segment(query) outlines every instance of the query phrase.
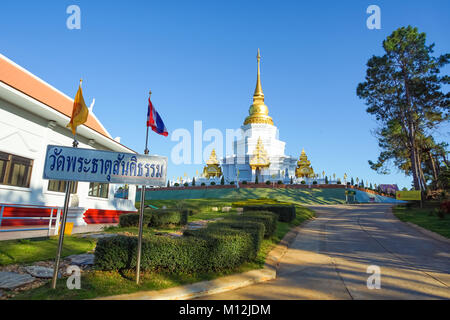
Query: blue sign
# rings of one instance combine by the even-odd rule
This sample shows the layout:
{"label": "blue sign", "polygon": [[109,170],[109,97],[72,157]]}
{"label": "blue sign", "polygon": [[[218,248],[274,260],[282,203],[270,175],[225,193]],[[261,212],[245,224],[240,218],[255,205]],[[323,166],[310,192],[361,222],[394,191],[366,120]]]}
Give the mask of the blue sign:
{"label": "blue sign", "polygon": [[94,182],[120,184],[130,184],[152,186],[165,186],[167,174],[167,157],[142,155],[129,153],[121,153],[109,151],[67,147],[50,145],[47,148],[43,178],[55,180]]}

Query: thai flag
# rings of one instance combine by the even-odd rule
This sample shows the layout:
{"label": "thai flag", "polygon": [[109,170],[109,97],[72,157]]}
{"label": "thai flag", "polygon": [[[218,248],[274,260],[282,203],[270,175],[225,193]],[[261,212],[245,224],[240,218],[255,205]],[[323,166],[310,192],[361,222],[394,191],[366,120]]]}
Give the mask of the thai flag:
{"label": "thai flag", "polygon": [[151,129],[155,132],[159,134],[167,137],[168,136],[168,132],[160,116],[153,106],[152,102],[151,101],[149,97],[148,103],[149,102],[148,106],[147,123],[147,127],[151,127]]}

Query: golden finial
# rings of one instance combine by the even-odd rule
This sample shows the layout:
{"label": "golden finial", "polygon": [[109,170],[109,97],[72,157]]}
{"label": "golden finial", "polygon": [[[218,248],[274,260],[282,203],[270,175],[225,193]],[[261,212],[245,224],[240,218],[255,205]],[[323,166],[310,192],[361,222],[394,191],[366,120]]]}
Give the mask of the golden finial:
{"label": "golden finial", "polygon": [[149,96],[151,96],[152,92],[153,91],[149,90]]}
{"label": "golden finial", "polygon": [[261,61],[260,51],[258,47],[257,58],[257,66],[258,64],[257,73],[257,82],[254,94],[254,96],[253,100],[255,104],[256,100],[260,100],[263,104],[264,100],[264,96],[261,84],[260,75],[260,59]]}
{"label": "golden finial", "polygon": [[261,84],[260,67],[260,63],[261,57],[259,48],[258,47],[257,56],[257,81],[256,86],[253,97],[253,103],[250,108],[249,113],[250,115],[244,120],[244,125],[252,123],[263,123],[273,125],[272,117],[268,116],[269,112],[268,107],[264,103],[264,95]]}

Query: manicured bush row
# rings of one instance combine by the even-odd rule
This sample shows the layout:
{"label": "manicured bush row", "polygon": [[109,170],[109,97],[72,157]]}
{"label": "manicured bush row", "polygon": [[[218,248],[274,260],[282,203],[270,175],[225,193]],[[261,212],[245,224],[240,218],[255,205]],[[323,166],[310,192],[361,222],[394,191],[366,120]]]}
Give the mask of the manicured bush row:
{"label": "manicured bush row", "polygon": [[278,215],[278,220],[282,222],[290,222],[294,220],[296,216],[296,209],[294,205],[282,204],[254,204],[256,205],[250,204],[252,205],[246,205],[242,206],[244,211],[244,213],[250,211],[269,211],[274,213]]}
{"label": "manicured bush row", "polygon": [[248,221],[244,220],[240,221],[236,220],[230,220],[228,221],[221,221],[214,223],[210,223],[206,229],[203,229],[191,231],[185,231],[184,235],[198,236],[203,237],[208,237],[209,234],[220,234],[228,232],[229,229],[239,230],[250,234],[252,238],[253,249],[250,255],[250,259],[255,258],[261,246],[264,237],[265,229],[264,224],[260,222],[256,221]]}
{"label": "manicured bush row", "polygon": [[[186,210],[181,213],[177,211],[168,209],[164,209],[154,210],[146,209],[144,212],[144,226],[155,227],[161,227],[171,225],[183,225],[187,224],[187,222],[189,211]],[[139,223],[139,213],[132,213],[128,214],[124,214],[119,217],[119,227],[137,227]]]}
{"label": "manicured bush row", "polygon": [[161,227],[171,225],[186,225],[188,218],[188,211],[181,212],[168,209],[167,210],[158,210],[148,210],[152,214],[152,218],[147,226],[152,227]]}
{"label": "manicured bush row", "polygon": [[[143,238],[141,265],[141,270],[162,271],[172,273],[213,272],[234,268],[256,256],[254,239],[251,233],[241,230],[229,228],[216,232],[200,230],[194,231],[192,235],[181,238],[173,238],[162,236],[149,236]],[[96,268],[103,270],[118,270],[135,268],[136,264],[137,237],[118,236],[100,239],[97,244],[94,261]]]}
{"label": "manicured bush row", "polygon": [[269,211],[246,211],[242,217],[246,219],[252,219],[250,220],[260,221],[264,223],[265,229],[265,237],[270,237],[274,235],[276,231],[278,218],[277,214],[274,213]]}
{"label": "manicured bush row", "polygon": [[[139,225],[139,213],[131,213],[127,214],[123,214],[119,216],[119,226],[122,227],[134,227]],[[143,223],[146,227],[150,222],[152,218],[152,214],[144,211],[144,219]]]}

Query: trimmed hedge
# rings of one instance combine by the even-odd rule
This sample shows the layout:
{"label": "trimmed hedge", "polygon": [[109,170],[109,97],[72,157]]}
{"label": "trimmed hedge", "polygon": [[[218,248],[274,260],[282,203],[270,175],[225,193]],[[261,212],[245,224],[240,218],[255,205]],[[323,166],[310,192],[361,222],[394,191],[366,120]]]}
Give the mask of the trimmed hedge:
{"label": "trimmed hedge", "polygon": [[[119,216],[119,226],[122,227],[137,227],[139,224],[139,213],[129,213],[127,214],[123,214]],[[152,214],[149,213],[144,211],[144,220],[143,222],[144,226],[148,225],[150,222],[152,218]]]}
{"label": "trimmed hedge", "polygon": [[168,209],[166,210],[150,210],[152,217],[148,225],[150,227],[161,227],[171,225],[186,225],[188,218],[188,211],[183,211],[181,212]]}
{"label": "trimmed hedge", "polygon": [[255,258],[261,246],[264,237],[265,231],[264,224],[258,221],[234,220],[227,221],[221,221],[214,223],[209,223],[206,229],[194,230],[186,230],[183,235],[190,236],[195,236],[206,237],[210,234],[220,234],[226,232],[231,229],[242,231],[247,233],[251,235],[252,239],[253,246],[253,250],[250,255],[250,259]]}
{"label": "trimmed hedge", "polygon": [[[146,209],[144,212],[144,220],[143,222],[145,226],[154,227],[160,227],[172,225],[187,225],[188,215],[192,212],[185,210],[181,213],[177,211],[169,209],[150,210]],[[132,213],[128,214],[124,214],[119,217],[119,227],[137,227],[139,223],[139,213]]]}
{"label": "trimmed hedge", "polygon": [[238,216],[238,217],[242,217],[247,220],[254,221],[259,221],[263,223],[265,228],[265,234],[264,232],[265,237],[270,237],[274,235],[276,231],[277,226],[278,216],[272,212],[268,211],[246,211],[242,216]]}
{"label": "trimmed hedge", "polygon": [[274,213],[278,215],[278,220],[282,222],[290,222],[294,220],[296,216],[296,209],[294,205],[286,204],[253,204],[247,205],[242,206],[244,213],[250,211],[269,211]]}
{"label": "trimmed hedge", "polygon": [[[255,243],[251,233],[241,230],[228,228],[216,233],[211,229],[192,231],[192,235],[181,238],[172,238],[164,236],[150,236],[143,238],[142,248],[141,269],[151,271],[175,273],[210,272],[225,270],[237,267],[247,261],[256,257]],[[107,238],[99,239],[96,247],[94,264],[99,270],[118,270],[135,268],[136,264],[137,237],[118,236]]]}

